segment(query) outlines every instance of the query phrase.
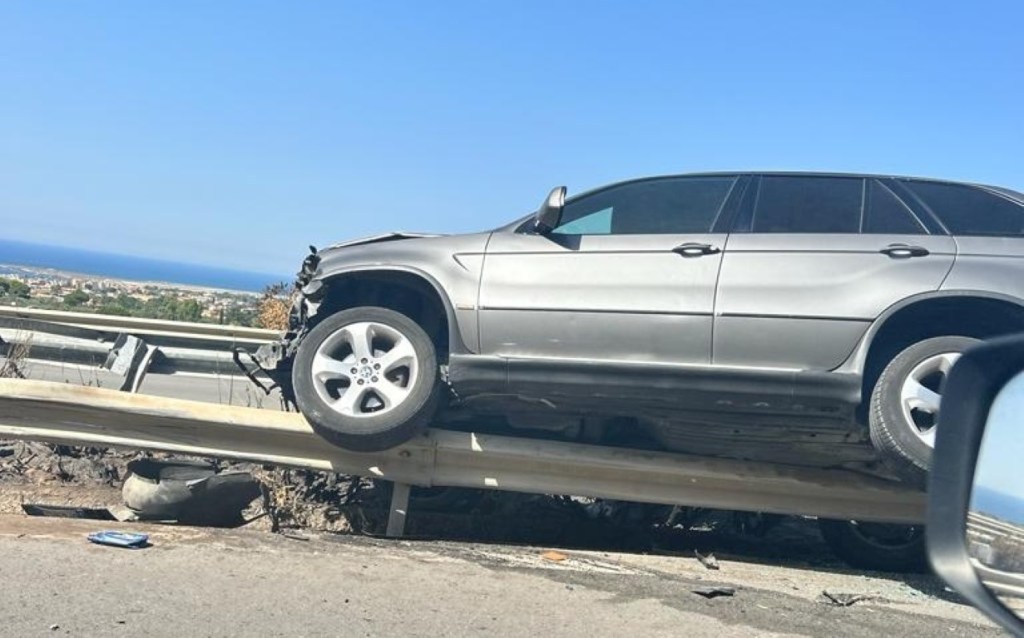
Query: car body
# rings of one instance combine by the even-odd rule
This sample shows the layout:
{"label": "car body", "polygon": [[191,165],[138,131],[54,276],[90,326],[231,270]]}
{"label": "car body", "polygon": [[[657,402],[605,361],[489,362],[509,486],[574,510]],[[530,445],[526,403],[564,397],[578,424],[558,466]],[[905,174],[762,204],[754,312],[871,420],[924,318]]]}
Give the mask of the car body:
{"label": "car body", "polygon": [[[289,394],[294,391],[293,361],[307,333],[328,315],[356,307],[385,307],[411,318],[430,336],[445,392],[436,422],[449,427],[505,428],[583,441],[786,463],[873,468],[884,443],[869,436],[871,395],[893,359],[912,345],[943,336],[979,339],[1024,330],[1024,194],[996,187],[893,176],[810,173],[715,173],[654,177],[616,183],[558,202],[557,189],[539,213],[490,232],[445,236],[394,233],[337,244],[312,253],[302,267],[290,332],[281,343],[258,354],[261,363]],[[938,398],[902,396],[906,415],[934,398],[932,429]],[[932,355],[932,368],[947,368],[953,351]]]}

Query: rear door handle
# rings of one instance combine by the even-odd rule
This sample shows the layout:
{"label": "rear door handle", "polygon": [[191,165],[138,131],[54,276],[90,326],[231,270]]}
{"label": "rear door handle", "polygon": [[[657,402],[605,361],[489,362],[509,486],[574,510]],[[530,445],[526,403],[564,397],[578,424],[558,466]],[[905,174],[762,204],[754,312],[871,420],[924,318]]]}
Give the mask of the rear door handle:
{"label": "rear door handle", "polygon": [[903,244],[891,244],[878,252],[880,252],[894,258],[905,258],[926,256],[930,254],[926,248],[919,246]]}
{"label": "rear door handle", "polygon": [[720,248],[708,244],[696,242],[687,242],[673,248],[672,252],[679,254],[686,257],[694,257],[719,253]]}

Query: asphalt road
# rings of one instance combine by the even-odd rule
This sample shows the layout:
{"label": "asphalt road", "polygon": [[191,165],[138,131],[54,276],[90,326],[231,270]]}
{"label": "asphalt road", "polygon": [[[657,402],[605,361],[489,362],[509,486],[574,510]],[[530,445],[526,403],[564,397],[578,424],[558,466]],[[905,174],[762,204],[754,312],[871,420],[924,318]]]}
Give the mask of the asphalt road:
{"label": "asphalt road", "polygon": [[[544,548],[440,542],[389,541],[350,536],[303,536],[301,541],[256,530],[211,530],[167,526],[118,524],[122,528],[152,533],[152,547],[134,551],[90,545],[84,535],[110,525],[88,521],[4,515],[0,517],[0,621],[3,635],[158,636],[441,636],[594,636],[598,635],[687,636],[986,636],[1000,633],[968,606],[923,593],[917,581],[725,559],[715,573],[690,558],[563,550],[565,560],[553,561],[543,557]],[[846,608],[820,602],[822,589],[863,595],[869,598]],[[705,599],[692,590],[718,584],[736,588],[734,596]]]}

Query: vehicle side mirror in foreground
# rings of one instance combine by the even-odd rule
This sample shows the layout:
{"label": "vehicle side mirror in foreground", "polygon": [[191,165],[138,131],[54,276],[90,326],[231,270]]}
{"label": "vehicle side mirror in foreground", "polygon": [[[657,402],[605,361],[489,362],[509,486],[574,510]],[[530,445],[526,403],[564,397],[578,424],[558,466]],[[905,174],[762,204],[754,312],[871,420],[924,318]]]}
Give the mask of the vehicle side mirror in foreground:
{"label": "vehicle side mirror in foreground", "polygon": [[534,221],[534,229],[536,233],[543,235],[549,233],[559,225],[565,200],[567,190],[565,186],[560,186],[555,188],[551,191],[535,214]]}
{"label": "vehicle side mirror in foreground", "polygon": [[930,560],[937,574],[983,612],[1015,635],[1024,635],[1024,448],[1024,335],[992,340],[966,352],[953,367],[944,388],[928,492],[927,546]]}

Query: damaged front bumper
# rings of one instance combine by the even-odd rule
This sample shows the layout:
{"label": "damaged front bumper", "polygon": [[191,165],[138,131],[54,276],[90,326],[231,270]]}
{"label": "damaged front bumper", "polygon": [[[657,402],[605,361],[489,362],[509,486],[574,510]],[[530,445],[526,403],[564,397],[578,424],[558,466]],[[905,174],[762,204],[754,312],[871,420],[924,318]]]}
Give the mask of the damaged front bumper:
{"label": "damaged front bumper", "polygon": [[[237,347],[233,353],[233,360],[239,368],[254,384],[268,395],[276,389],[280,389],[283,401],[288,405],[295,406],[295,396],[291,378],[292,366],[298,345],[308,330],[308,320],[316,311],[322,298],[323,282],[315,278],[320,261],[320,255],[315,247],[310,246],[310,253],[304,260],[294,286],[293,302],[289,314],[288,329],[281,339],[262,345],[253,353]],[[272,383],[268,385],[256,373],[261,373],[270,379]]]}

